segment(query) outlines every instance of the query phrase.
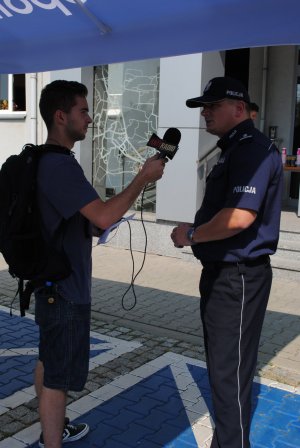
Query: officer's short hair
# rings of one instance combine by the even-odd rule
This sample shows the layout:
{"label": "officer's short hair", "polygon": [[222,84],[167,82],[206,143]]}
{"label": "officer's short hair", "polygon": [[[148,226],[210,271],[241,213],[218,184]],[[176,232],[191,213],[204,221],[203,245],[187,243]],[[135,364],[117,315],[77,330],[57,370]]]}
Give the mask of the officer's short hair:
{"label": "officer's short hair", "polygon": [[250,102],[250,110],[253,111],[259,112],[259,107],[256,103],[252,102]]}

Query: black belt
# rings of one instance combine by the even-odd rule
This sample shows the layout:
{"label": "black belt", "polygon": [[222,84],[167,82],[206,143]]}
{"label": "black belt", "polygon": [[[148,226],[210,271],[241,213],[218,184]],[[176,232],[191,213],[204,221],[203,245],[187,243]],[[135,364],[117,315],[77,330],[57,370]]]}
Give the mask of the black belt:
{"label": "black belt", "polygon": [[201,262],[203,266],[203,267],[220,268],[238,266],[244,265],[245,266],[249,266],[249,267],[262,265],[270,262],[270,258],[269,255],[262,255],[262,256],[252,259],[247,259],[234,262],[221,261],[217,261]]}

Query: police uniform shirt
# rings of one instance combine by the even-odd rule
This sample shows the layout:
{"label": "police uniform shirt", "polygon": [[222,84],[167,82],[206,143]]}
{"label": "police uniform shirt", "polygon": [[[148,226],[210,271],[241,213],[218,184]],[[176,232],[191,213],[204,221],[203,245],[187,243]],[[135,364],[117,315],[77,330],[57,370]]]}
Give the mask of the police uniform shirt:
{"label": "police uniform shirt", "polygon": [[256,212],[257,216],[253,224],[248,228],[236,235],[226,239],[193,245],[192,249],[195,256],[203,262],[216,261],[224,261],[233,262],[255,258],[267,254],[272,254],[276,251],[279,235],[283,173],[281,158],[278,150],[267,137],[255,128],[252,119],[247,119],[229,132],[219,140],[218,145],[221,149],[221,156],[207,178],[205,194],[202,205],[195,217],[194,227],[198,226],[209,221],[223,208],[235,208],[248,209]]}

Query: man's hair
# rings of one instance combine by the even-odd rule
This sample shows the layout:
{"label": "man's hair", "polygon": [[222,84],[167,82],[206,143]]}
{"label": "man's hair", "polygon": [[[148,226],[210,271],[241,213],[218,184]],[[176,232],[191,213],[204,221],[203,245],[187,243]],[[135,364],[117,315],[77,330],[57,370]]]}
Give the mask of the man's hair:
{"label": "man's hair", "polygon": [[253,111],[259,112],[259,107],[256,103],[252,102],[250,102],[250,110]]}
{"label": "man's hair", "polygon": [[41,115],[46,125],[48,130],[52,128],[54,115],[57,110],[61,110],[68,113],[71,109],[76,103],[76,97],[86,97],[88,93],[86,86],[76,81],[57,80],[45,86],[41,93],[39,105]]}

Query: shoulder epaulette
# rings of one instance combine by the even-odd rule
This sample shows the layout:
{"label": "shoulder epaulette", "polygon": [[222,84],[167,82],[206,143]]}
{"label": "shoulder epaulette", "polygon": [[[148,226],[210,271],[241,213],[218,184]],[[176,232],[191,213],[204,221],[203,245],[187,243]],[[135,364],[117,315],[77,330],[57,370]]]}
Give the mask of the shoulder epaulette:
{"label": "shoulder epaulette", "polygon": [[244,142],[248,142],[252,140],[253,138],[253,134],[244,133],[244,135],[243,133],[239,139],[239,143],[242,144]]}

